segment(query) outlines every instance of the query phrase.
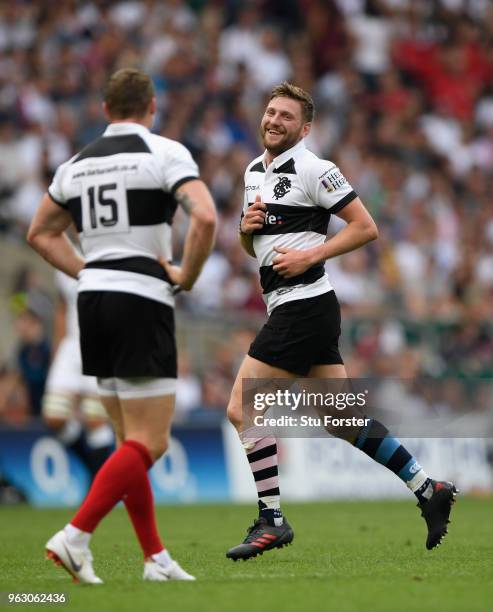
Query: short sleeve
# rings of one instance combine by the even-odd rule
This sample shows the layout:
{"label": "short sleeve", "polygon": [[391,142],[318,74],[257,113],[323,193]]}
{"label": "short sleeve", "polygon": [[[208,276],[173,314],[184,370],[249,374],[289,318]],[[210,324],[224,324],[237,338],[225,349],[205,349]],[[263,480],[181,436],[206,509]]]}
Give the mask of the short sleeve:
{"label": "short sleeve", "polygon": [[347,180],[338,167],[329,161],[317,158],[306,167],[304,179],[307,192],[314,204],[329,210],[333,213],[337,212],[357,197],[357,194]]}
{"label": "short sleeve", "polygon": [[249,205],[246,188],[245,190],[244,193],[244,199],[242,212],[242,216],[247,212]]}
{"label": "short sleeve", "polygon": [[199,170],[197,165],[187,148],[178,142],[173,142],[173,144],[167,151],[165,162],[163,169],[163,185],[165,190],[174,193],[180,186],[188,181],[199,178]]}
{"label": "short sleeve", "polygon": [[66,167],[66,163],[58,167],[53,178],[51,183],[48,188],[48,193],[51,199],[57,204],[63,208],[67,210],[67,207],[63,191],[62,181],[65,167]]}

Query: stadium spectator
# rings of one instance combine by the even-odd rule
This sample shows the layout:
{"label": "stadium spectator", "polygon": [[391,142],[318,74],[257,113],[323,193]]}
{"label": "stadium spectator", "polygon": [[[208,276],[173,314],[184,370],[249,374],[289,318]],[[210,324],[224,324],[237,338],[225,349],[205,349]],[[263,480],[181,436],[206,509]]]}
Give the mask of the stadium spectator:
{"label": "stadium spectator", "polygon": [[[34,198],[58,164],[90,141],[104,122],[98,99],[107,74],[124,63],[148,67],[159,95],[155,130],[192,146],[200,133],[196,154],[201,171],[218,202],[220,234],[214,257],[222,282],[179,299],[192,316],[204,310],[220,319],[238,315],[232,290],[246,291],[248,273],[236,264],[227,236],[242,202],[243,158],[259,154],[256,119],[264,103],[262,89],[254,74],[261,71],[262,30],[278,29],[275,56],[287,59],[293,80],[302,86],[312,80],[318,110],[316,142],[310,144],[320,156],[334,159],[353,183],[379,225],[381,239],[361,266],[359,275],[375,288],[375,297],[364,313],[368,319],[399,317],[405,326],[416,325],[430,331],[420,339],[433,354],[433,362],[444,368],[442,352],[447,340],[447,327],[469,321],[488,338],[493,338],[491,288],[488,270],[490,251],[486,238],[493,221],[490,195],[493,187],[493,76],[491,3],[484,0],[397,1],[363,2],[357,0],[211,3],[176,0],[172,2],[110,0],[106,2],[69,3],[30,2],[2,3],[0,10],[0,232],[10,240],[19,240],[31,216]],[[423,275],[434,290],[414,300],[404,269],[415,279]],[[415,209],[424,209],[426,232],[421,233]],[[377,40],[367,56],[364,51],[369,36]],[[358,322],[349,318],[346,325],[348,338]],[[460,361],[470,358],[465,353],[453,367],[461,369]],[[174,246],[178,253],[183,243],[184,235]],[[370,373],[375,365],[369,360],[364,366]],[[412,253],[412,260],[402,262],[405,252]],[[216,150],[203,146],[206,139]],[[422,362],[424,372],[431,362]]]}
{"label": "stadium spectator", "polygon": [[15,323],[19,342],[16,353],[17,362],[16,364],[28,392],[31,412],[34,415],[40,415],[50,360],[51,351],[42,320],[37,313],[32,310],[26,309],[18,315]]}

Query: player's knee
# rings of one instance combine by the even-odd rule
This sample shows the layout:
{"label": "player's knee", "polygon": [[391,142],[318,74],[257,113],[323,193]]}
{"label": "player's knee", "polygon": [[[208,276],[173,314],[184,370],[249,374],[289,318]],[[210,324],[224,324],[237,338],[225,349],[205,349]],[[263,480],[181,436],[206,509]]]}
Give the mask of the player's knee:
{"label": "player's knee", "polygon": [[169,446],[169,438],[167,434],[162,436],[156,437],[149,443],[148,448],[150,454],[153,460],[156,461],[166,452]]}
{"label": "player's knee", "polygon": [[118,446],[125,440],[125,432],[123,426],[117,425],[118,424],[113,424],[113,430],[115,437],[115,441]]}
{"label": "player's knee", "polygon": [[229,420],[236,429],[241,429],[243,422],[243,417],[241,405],[233,401],[229,403],[227,410],[227,416]]}

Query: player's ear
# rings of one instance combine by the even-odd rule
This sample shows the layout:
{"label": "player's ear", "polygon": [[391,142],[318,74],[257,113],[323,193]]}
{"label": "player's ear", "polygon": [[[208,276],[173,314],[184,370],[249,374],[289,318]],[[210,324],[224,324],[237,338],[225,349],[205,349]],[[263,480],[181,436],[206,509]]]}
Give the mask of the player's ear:
{"label": "player's ear", "polygon": [[156,113],[157,109],[157,102],[156,97],[153,97],[151,100],[150,104],[149,109],[150,114],[153,115]]}
{"label": "player's ear", "polygon": [[310,133],[312,124],[311,122],[309,123],[305,123],[303,127],[302,134],[303,138],[307,136]]}

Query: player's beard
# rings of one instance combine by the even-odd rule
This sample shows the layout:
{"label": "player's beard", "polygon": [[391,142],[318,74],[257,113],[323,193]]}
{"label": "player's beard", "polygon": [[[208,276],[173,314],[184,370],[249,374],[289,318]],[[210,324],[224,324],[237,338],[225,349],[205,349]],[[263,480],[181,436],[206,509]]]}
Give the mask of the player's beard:
{"label": "player's beard", "polygon": [[281,134],[283,137],[277,140],[275,144],[269,143],[266,138],[268,129],[272,129],[272,126],[268,128],[261,126],[260,132],[263,144],[268,152],[273,155],[279,155],[292,147],[301,140],[302,127],[295,132],[289,133],[284,130]]}

